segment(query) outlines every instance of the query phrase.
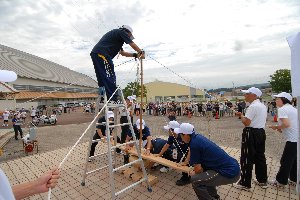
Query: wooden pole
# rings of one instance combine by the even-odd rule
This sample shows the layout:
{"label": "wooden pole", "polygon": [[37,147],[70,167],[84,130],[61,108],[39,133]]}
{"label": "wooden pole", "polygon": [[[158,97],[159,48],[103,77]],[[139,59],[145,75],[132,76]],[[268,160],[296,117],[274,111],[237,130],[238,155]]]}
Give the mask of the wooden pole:
{"label": "wooden pole", "polygon": [[143,62],[142,60],[144,59],[140,58],[141,70],[140,74],[141,76],[141,97],[140,110],[139,114],[140,112],[140,137],[139,141],[140,151],[141,153],[142,145],[142,124],[143,126],[142,122],[143,106]]}

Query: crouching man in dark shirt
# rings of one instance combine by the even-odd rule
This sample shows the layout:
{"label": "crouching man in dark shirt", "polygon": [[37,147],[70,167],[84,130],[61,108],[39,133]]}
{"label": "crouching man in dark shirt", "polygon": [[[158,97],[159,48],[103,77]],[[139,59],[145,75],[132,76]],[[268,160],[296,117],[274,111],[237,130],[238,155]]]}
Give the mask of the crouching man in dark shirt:
{"label": "crouching man in dark shirt", "polygon": [[194,126],[188,123],[182,123],[179,128],[177,128],[173,131],[176,133],[180,133],[182,139],[185,143],[189,144],[190,152],[190,165],[194,167],[192,171],[190,172],[192,185],[195,192],[199,200],[221,199],[217,192],[216,186],[230,184],[234,183],[238,181],[240,177],[240,168],[238,162],[217,145],[200,134],[195,133]]}

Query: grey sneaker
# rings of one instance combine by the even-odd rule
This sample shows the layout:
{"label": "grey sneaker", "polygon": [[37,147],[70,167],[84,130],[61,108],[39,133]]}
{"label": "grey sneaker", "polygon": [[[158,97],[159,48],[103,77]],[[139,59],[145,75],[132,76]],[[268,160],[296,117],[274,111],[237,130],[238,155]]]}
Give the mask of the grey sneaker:
{"label": "grey sneaker", "polygon": [[293,181],[292,182],[289,178],[288,180],[288,184],[291,186],[296,187],[297,183]]}
{"label": "grey sneaker", "polygon": [[268,186],[267,182],[263,183],[259,182],[256,180],[254,180],[254,182],[255,184],[260,186],[261,188],[266,189],[268,188]]}
{"label": "grey sneaker", "polygon": [[269,183],[269,184],[276,187],[281,188],[285,188],[286,185],[280,183],[276,180],[271,180],[267,182]]}

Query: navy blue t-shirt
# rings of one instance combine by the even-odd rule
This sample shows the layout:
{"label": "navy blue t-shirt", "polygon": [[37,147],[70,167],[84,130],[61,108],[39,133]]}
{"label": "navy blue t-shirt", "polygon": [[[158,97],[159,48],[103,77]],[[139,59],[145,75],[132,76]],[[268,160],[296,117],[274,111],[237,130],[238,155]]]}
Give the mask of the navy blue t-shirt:
{"label": "navy blue t-shirt", "polygon": [[130,38],[128,34],[125,30],[121,29],[113,29],[105,34],[100,40],[94,47],[92,50],[93,53],[99,53],[105,56],[107,56],[111,58],[112,59],[118,54],[122,47],[124,43],[129,44],[133,42]]}
{"label": "navy blue t-shirt", "polygon": [[[106,123],[102,123],[105,122],[106,122],[105,117],[106,116],[103,116],[98,119],[98,123],[101,123],[96,126],[97,129],[101,129],[102,135],[105,136],[106,136]],[[112,132],[113,128],[110,128],[110,135]],[[115,123],[110,123],[110,125],[112,125]],[[97,130],[96,133],[97,135]]]}
{"label": "navy blue t-shirt", "polygon": [[[150,131],[150,130],[146,125],[142,131],[142,140],[146,140],[148,136],[151,136]],[[137,139],[141,138],[140,137],[140,135],[139,128],[138,130],[136,125],[133,125],[134,132]],[[132,131],[131,133],[130,128],[127,135],[130,137],[132,137]]]}
{"label": "navy blue t-shirt", "polygon": [[213,170],[219,173],[223,176],[230,178],[232,178],[238,175],[240,171],[240,168],[238,163],[235,159],[230,156],[222,149],[217,145],[203,136],[199,134],[194,134],[191,136],[190,147],[190,152],[191,150],[190,159],[190,165],[198,164],[202,164],[201,165],[204,170]]}
{"label": "navy blue t-shirt", "polygon": [[[188,148],[188,144],[184,143],[181,138],[182,137],[176,137],[176,140],[174,136],[169,136],[168,139],[167,144],[171,145],[169,146],[175,145],[176,149],[177,147],[177,152],[182,154],[186,154],[186,152]],[[183,152],[180,151],[182,150]]]}
{"label": "navy blue t-shirt", "polygon": [[153,147],[153,148],[151,152],[151,153],[155,154],[159,154],[163,147],[167,142],[166,140],[159,138],[155,138],[157,139],[153,139],[151,140]]}
{"label": "navy blue t-shirt", "polygon": [[[17,118],[13,118],[12,121],[14,123],[16,123],[17,122]],[[14,125],[15,125],[16,124],[14,124]]]}

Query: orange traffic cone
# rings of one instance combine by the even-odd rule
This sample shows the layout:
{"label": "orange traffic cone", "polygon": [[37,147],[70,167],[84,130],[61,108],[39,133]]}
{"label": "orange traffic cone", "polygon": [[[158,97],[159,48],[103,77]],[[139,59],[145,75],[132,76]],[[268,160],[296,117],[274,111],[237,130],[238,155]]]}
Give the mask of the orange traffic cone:
{"label": "orange traffic cone", "polygon": [[215,119],[219,119],[219,115],[218,112],[216,112]]}
{"label": "orange traffic cone", "polygon": [[274,113],[274,122],[278,122],[277,117],[276,113],[275,115]]}

